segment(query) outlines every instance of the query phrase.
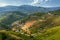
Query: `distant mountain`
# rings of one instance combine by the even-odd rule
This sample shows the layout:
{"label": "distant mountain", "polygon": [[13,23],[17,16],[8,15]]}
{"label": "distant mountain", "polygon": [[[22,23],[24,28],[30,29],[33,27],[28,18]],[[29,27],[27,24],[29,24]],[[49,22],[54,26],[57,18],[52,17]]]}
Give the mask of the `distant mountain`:
{"label": "distant mountain", "polygon": [[15,6],[8,6],[4,7],[0,7],[0,11],[15,11],[17,7]]}
{"label": "distant mountain", "polygon": [[47,8],[34,6],[28,5],[23,5],[21,6],[12,6],[0,7],[0,12],[9,11],[19,11],[24,13],[28,13],[39,12],[45,12],[55,10],[60,9],[60,7],[55,7]]}
{"label": "distant mountain", "polygon": [[51,7],[47,8],[49,11],[52,11],[60,9],[60,7]]}
{"label": "distant mountain", "polygon": [[21,6],[12,6],[0,7],[0,12],[7,11],[20,11],[26,13],[37,12],[46,11],[46,9],[42,7],[38,7],[29,5],[23,5]]}

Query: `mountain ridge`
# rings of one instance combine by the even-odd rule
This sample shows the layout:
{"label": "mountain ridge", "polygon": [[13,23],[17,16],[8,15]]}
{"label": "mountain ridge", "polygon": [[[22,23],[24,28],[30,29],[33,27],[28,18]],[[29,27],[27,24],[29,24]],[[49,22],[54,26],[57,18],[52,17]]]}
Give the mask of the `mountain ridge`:
{"label": "mountain ridge", "polygon": [[29,13],[38,12],[45,12],[55,10],[60,9],[60,7],[54,7],[50,8],[40,7],[28,5],[22,5],[20,6],[10,6],[0,7],[0,12],[9,11],[20,11],[25,13]]}

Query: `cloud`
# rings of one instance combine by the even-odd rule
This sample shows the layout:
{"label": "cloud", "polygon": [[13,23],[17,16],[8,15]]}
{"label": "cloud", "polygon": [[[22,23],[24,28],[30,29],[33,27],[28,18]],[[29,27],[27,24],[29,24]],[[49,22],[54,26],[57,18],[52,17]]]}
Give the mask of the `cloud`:
{"label": "cloud", "polygon": [[20,5],[27,5],[32,4],[30,3],[34,1],[32,0],[0,0],[0,6],[12,5],[17,5],[15,6]]}
{"label": "cloud", "polygon": [[2,7],[7,5],[9,4],[0,2],[0,7]]}
{"label": "cloud", "polygon": [[24,5],[29,5],[38,6],[36,5],[40,6],[44,4],[48,1],[50,0],[0,0],[0,6],[4,6],[11,5],[17,6]]}
{"label": "cloud", "polygon": [[35,0],[30,4],[33,5],[34,5],[38,3],[39,1],[40,0]]}
{"label": "cloud", "polygon": [[39,5],[47,2],[48,1],[50,0],[35,0],[30,4],[33,5],[38,5],[39,3]]}

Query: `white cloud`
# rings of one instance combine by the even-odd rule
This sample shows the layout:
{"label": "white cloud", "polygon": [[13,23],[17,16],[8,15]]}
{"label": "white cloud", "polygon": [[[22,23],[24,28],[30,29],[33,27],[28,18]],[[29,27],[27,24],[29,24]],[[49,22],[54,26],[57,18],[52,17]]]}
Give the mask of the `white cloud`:
{"label": "white cloud", "polygon": [[50,0],[35,0],[30,4],[33,5],[45,3]]}
{"label": "white cloud", "polygon": [[2,7],[8,5],[7,3],[1,3],[0,1],[0,7]]}
{"label": "white cloud", "polygon": [[38,3],[39,1],[40,0],[35,0],[30,4],[33,5],[34,5]]}
{"label": "white cloud", "polygon": [[6,6],[9,5],[16,5],[17,6],[22,5],[26,5],[24,4],[29,5],[33,5],[34,6],[43,4],[47,2],[48,1],[50,0],[25,0],[27,1],[24,0],[20,1],[22,0],[16,1],[18,0],[14,1],[15,0],[11,1],[5,1],[7,0],[4,1],[0,0],[0,7]]}

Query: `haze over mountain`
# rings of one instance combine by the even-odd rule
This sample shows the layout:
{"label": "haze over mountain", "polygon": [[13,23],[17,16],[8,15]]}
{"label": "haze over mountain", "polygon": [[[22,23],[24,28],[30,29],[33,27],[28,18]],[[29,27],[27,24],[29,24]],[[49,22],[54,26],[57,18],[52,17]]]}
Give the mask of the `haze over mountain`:
{"label": "haze over mountain", "polygon": [[9,11],[18,11],[26,13],[39,12],[45,12],[55,10],[60,9],[60,7],[48,7],[50,8],[44,7],[40,7],[28,5],[22,5],[20,6],[10,6],[0,7],[0,12]]}

